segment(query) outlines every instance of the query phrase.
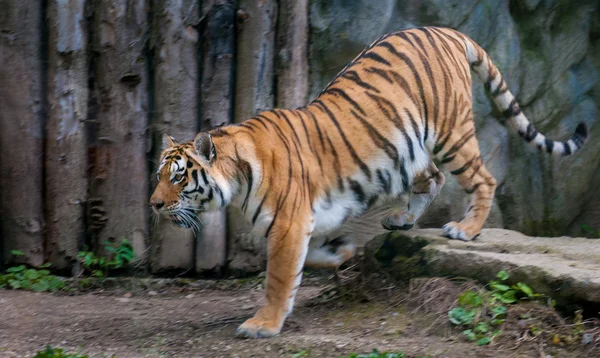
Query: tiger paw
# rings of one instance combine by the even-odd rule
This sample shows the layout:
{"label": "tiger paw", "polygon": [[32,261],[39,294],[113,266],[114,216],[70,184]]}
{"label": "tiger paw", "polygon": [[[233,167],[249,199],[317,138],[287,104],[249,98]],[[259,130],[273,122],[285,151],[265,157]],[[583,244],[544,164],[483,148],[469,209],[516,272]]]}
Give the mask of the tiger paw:
{"label": "tiger paw", "polygon": [[254,339],[259,338],[266,338],[274,336],[280,333],[281,329],[281,325],[274,322],[262,319],[255,316],[255,317],[246,320],[243,324],[239,326],[236,332],[236,336],[239,338],[250,338]]}
{"label": "tiger paw", "polygon": [[381,223],[383,227],[387,230],[395,231],[398,230],[410,230],[414,225],[416,221],[414,215],[407,212],[401,212],[399,213],[393,213],[384,218]]}
{"label": "tiger paw", "polygon": [[479,235],[479,231],[474,229],[468,225],[463,223],[453,222],[455,221],[447,223],[443,227],[443,235],[451,239],[466,241],[471,241],[476,239]]}

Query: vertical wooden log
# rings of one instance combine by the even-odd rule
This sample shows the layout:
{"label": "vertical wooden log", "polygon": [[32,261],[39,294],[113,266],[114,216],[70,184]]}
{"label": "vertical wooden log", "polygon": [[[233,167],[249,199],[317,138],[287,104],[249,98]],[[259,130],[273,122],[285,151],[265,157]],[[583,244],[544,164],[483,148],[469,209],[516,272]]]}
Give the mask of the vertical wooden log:
{"label": "vertical wooden log", "polygon": [[[237,17],[235,102],[234,115],[234,122],[239,123],[265,110],[273,108],[275,84],[274,80],[275,38],[277,15],[277,2],[273,0],[240,0],[238,4]],[[255,237],[250,234],[251,225],[237,208],[228,208],[228,270],[234,274],[240,272],[247,273],[261,270],[265,264],[266,239],[259,237]]]}
{"label": "vertical wooden log", "polygon": [[277,43],[277,107],[294,108],[306,105],[308,93],[308,41],[309,37],[308,24],[308,0],[280,0]]}
{"label": "vertical wooden log", "polygon": [[147,149],[148,137],[148,79],[146,66],[145,47],[149,35],[147,19],[147,0],[103,0],[94,2],[94,36],[96,90],[98,98],[97,131],[93,164],[93,176],[91,184],[92,200],[104,209],[106,222],[97,234],[97,242],[101,247],[106,240],[119,240],[125,237],[131,240],[139,260],[146,256],[146,240],[148,236],[148,215],[149,177]]}
{"label": "vertical wooden log", "polygon": [[[234,60],[233,56],[235,35],[235,9],[233,0],[204,0],[203,5],[203,13],[207,20],[206,29],[203,38],[202,106],[202,129],[207,130],[214,126],[231,122],[232,116],[232,101],[233,91],[232,80]],[[201,216],[204,226],[197,245],[196,258],[196,268],[197,272],[210,271],[219,271],[226,263],[226,221],[225,210],[213,213],[206,213]]]}
{"label": "vertical wooden log", "polygon": [[44,246],[43,177],[43,118],[44,92],[41,44],[43,31],[42,6],[38,0],[0,0],[0,155],[2,159],[0,175],[0,217],[3,239],[3,258],[6,263],[11,259],[11,250],[22,250],[26,255],[19,260],[34,266],[42,264],[44,260]]}
{"label": "vertical wooden log", "polygon": [[[155,112],[153,122],[155,150],[155,159],[159,160],[163,133],[167,133],[178,141],[183,142],[193,139],[199,129],[198,116],[199,97],[198,92],[198,48],[199,35],[194,25],[198,22],[200,9],[198,0],[155,0],[153,11],[155,15],[153,25],[155,72],[154,78]],[[194,234],[189,230],[182,229],[174,225],[167,219],[161,218],[152,238],[152,272],[168,269],[194,269]],[[156,164],[151,170],[157,171]]]}
{"label": "vertical wooden log", "polygon": [[236,60],[235,105],[234,121],[238,123],[255,115],[264,110],[272,109],[274,104],[274,64],[275,30],[277,11],[277,5],[275,0],[240,0],[237,15],[238,22],[236,43],[237,47]]}
{"label": "vertical wooden log", "polygon": [[46,250],[49,262],[57,269],[68,268],[76,256],[85,234],[84,206],[87,196],[87,148],[85,126],[88,96],[88,65],[87,56],[88,32],[85,16],[85,0],[50,0],[48,8],[49,51],[48,56],[48,108],[46,154],[45,158],[46,168],[46,216],[47,220]]}

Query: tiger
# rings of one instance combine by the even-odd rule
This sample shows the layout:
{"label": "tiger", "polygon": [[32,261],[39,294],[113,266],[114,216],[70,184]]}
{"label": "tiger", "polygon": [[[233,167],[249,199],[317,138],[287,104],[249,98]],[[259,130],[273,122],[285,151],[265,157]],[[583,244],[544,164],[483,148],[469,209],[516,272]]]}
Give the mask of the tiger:
{"label": "tiger", "polygon": [[198,215],[203,212],[219,210],[229,205],[237,207],[252,225],[253,234],[267,239],[266,297],[263,306],[237,329],[236,335],[245,338],[271,337],[280,333],[285,319],[292,311],[296,294],[300,286],[304,267],[336,268],[354,256],[357,248],[351,237],[343,236],[330,240],[328,235],[350,219],[358,217],[372,208],[408,197],[407,211],[389,212],[380,222],[386,230],[410,230],[437,196],[447,179],[437,165],[451,173],[471,199],[463,218],[443,225],[443,234],[450,239],[470,241],[478,236],[490,211],[497,183],[486,167],[480,153],[473,116],[471,70],[480,78],[489,96],[502,113],[501,122],[511,127],[527,142],[552,155],[567,156],[576,153],[588,139],[586,122],[579,123],[570,139],[561,142],[548,139],[529,122],[499,71],[485,51],[469,37],[453,29],[438,27],[420,27],[386,34],[367,47],[340,71],[313,101],[300,108],[266,110],[240,123],[227,125],[198,133],[192,141],[181,143],[164,134],[157,186],[150,200],[153,210],[183,227],[198,228]]}

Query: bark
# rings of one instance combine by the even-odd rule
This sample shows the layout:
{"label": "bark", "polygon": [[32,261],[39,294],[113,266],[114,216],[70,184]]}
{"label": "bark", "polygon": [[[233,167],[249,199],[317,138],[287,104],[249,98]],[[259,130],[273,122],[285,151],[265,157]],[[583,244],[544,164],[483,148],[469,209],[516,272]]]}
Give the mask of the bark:
{"label": "bark", "polygon": [[92,200],[97,208],[104,210],[105,219],[98,223],[91,223],[98,226],[97,243],[101,245],[107,240],[119,240],[125,237],[131,240],[139,260],[143,259],[146,252],[146,239],[148,235],[148,198],[149,194],[148,145],[148,77],[146,67],[145,45],[148,37],[147,6],[146,0],[104,0],[95,2],[94,27],[94,36],[96,93],[99,107],[97,117],[96,143],[92,150],[93,159]]}
{"label": "bark", "polygon": [[[277,2],[273,0],[240,0],[237,15],[237,37],[235,99],[234,121],[238,123],[274,106],[274,77],[275,35],[277,16]],[[263,238],[255,237],[250,233],[252,226],[242,215],[238,209],[228,208],[228,268],[230,272],[253,272],[263,267],[265,258],[261,250],[267,244]]]}
{"label": "bark", "polygon": [[[202,130],[207,130],[214,126],[231,122],[232,112],[232,97],[233,93],[232,76],[234,61],[233,55],[235,35],[234,23],[235,17],[235,8],[232,0],[211,0],[204,1],[203,12],[207,19],[206,30],[203,37],[203,54],[202,93]],[[209,270],[218,271],[226,264],[226,223],[225,210],[213,213],[206,213],[201,216],[204,226],[197,246],[196,257],[196,270],[200,272]]]}
{"label": "bark", "polygon": [[[199,4],[197,0],[155,0],[153,29],[155,68],[154,84],[155,100],[155,115],[153,124],[155,149],[155,158],[159,161],[162,134],[167,133],[181,143],[193,139],[199,128],[198,115],[198,48],[199,34],[195,27],[199,19]],[[153,272],[168,269],[190,269],[194,267],[194,232],[176,227],[167,219],[161,218],[159,225],[153,234],[152,241],[153,252],[152,267]],[[158,169],[155,164],[153,172]]]}
{"label": "bark", "polygon": [[46,168],[46,211],[47,223],[46,250],[49,262],[53,263],[53,268],[63,269],[68,267],[76,257],[80,244],[85,238],[84,205],[87,195],[87,148],[85,126],[88,104],[88,65],[87,57],[88,31],[85,16],[85,0],[50,0],[48,10],[49,33],[48,74],[48,108],[46,154],[45,158]]}
{"label": "bark", "polygon": [[237,33],[236,74],[235,107],[235,122],[238,123],[255,115],[264,110],[273,108],[274,102],[273,92],[274,88],[274,65],[275,29],[277,10],[277,5],[275,0],[240,0],[237,15],[238,24]]}
{"label": "bark", "polygon": [[43,232],[44,228],[43,197],[43,107],[44,103],[42,58],[41,49],[43,8],[38,0],[0,0],[0,70],[0,157],[2,161],[0,165],[0,217],[3,239],[3,258],[6,263],[11,259],[10,250],[22,250],[26,255],[19,260],[35,266],[42,264],[44,260]]}
{"label": "bark", "polygon": [[292,108],[300,107],[306,105],[308,90],[308,42],[309,38],[308,25],[308,4],[307,0],[280,0],[277,42],[278,47],[277,62],[277,107]]}

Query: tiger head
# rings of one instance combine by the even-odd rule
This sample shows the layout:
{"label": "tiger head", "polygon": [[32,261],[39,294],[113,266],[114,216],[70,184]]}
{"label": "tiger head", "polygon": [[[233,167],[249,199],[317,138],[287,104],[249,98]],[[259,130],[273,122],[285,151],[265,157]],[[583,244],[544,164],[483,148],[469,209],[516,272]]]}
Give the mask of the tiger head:
{"label": "tiger head", "polygon": [[215,146],[209,133],[203,132],[198,134],[193,141],[180,144],[176,143],[174,139],[165,134],[163,138],[163,150],[161,156],[161,161],[157,173],[158,183],[150,199],[150,203],[155,213],[167,217],[180,227],[200,230],[200,223],[198,219],[198,214],[205,211],[212,211],[217,210],[225,205],[222,191],[215,178],[213,165],[216,158]]}

